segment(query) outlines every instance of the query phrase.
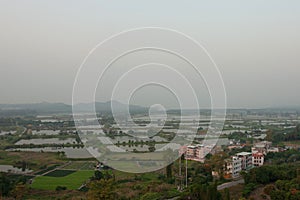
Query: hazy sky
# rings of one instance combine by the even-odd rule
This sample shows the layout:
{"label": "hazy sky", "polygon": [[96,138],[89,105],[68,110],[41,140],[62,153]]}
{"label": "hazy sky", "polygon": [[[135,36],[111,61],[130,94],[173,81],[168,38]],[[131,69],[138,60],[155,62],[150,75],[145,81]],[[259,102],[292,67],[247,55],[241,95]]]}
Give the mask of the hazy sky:
{"label": "hazy sky", "polygon": [[[189,35],[204,45],[220,69],[226,88],[229,107],[265,107],[283,105],[300,105],[300,0],[284,0],[212,1],[146,1],[73,1],[51,0],[46,1],[32,0],[21,1],[9,0],[0,0],[0,103],[22,103],[46,101],[71,103],[73,82],[80,64],[91,49],[106,38],[123,30],[140,27],[150,26],[171,28]],[[161,96],[159,91],[148,96],[137,94],[135,98],[147,105],[153,103]],[[99,95],[99,101],[109,100],[104,96]]]}

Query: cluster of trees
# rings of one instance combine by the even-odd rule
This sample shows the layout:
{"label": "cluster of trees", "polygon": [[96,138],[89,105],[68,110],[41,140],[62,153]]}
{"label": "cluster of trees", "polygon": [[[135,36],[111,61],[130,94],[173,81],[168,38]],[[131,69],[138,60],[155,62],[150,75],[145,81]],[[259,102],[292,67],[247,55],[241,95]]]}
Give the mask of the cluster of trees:
{"label": "cluster of trees", "polygon": [[38,120],[34,117],[8,117],[6,118],[0,118],[0,127],[4,128],[7,127],[16,127],[16,124],[20,126],[22,126],[27,127],[25,126],[31,125],[32,128],[36,130],[43,128],[51,129],[52,130],[56,130],[66,126],[74,126],[74,121],[65,121],[47,122],[43,122],[40,120]]}
{"label": "cluster of trees", "polygon": [[26,183],[28,178],[27,178],[24,176],[15,176],[17,177],[10,176],[6,173],[0,173],[0,199],[3,195],[3,197],[12,197],[16,199],[22,199],[23,195],[27,192],[27,189],[25,183]]}
{"label": "cluster of trees", "polygon": [[170,141],[174,139],[176,135],[176,133],[172,132],[168,132],[160,131],[157,135],[167,140],[168,141]]}
{"label": "cluster of trees", "polygon": [[296,164],[283,164],[281,165],[267,165],[252,169],[248,173],[244,173],[243,176],[246,184],[250,183],[259,184],[266,184],[274,182],[278,180],[290,180],[296,177],[297,175],[297,170],[300,166]]}
{"label": "cluster of trees", "polygon": [[[271,165],[267,165],[257,168],[255,168],[251,170],[247,173],[245,172],[241,174],[243,175],[245,182],[245,187],[243,193],[244,197],[250,194],[253,189],[260,185],[264,185],[268,184],[273,183],[279,180],[286,181],[292,180],[296,178],[297,178],[297,172],[299,169],[300,165],[295,163],[293,164]],[[298,189],[296,188],[292,188],[296,190]]]}
{"label": "cluster of trees", "polygon": [[36,148],[53,147],[63,148],[68,147],[78,148],[82,148],[85,146],[82,144],[77,144],[79,143],[72,144],[68,143],[64,144],[56,144],[52,143],[54,144],[30,144],[14,145],[16,144],[7,145],[6,144],[5,149],[24,148]]}
{"label": "cluster of trees", "polygon": [[[214,182],[212,174],[212,170],[215,170],[220,169],[223,164],[221,161],[222,154],[218,154],[218,155],[211,156],[208,162],[204,164],[196,163],[190,163],[190,167],[188,169],[188,188],[180,195],[180,199],[183,200],[187,199],[196,200],[214,200],[223,199],[221,194],[217,189],[217,182]],[[229,196],[229,192],[227,190],[227,197]]]}
{"label": "cluster of trees", "polygon": [[0,194],[4,196],[7,196],[12,189],[13,189],[13,185],[12,181],[8,178],[6,174],[2,173],[0,175]]}
{"label": "cluster of trees", "polygon": [[292,162],[300,161],[300,151],[294,149],[290,149],[282,152],[273,153],[273,152],[268,153],[266,157],[265,158],[266,161],[273,164],[294,163]]}
{"label": "cluster of trees", "polygon": [[300,124],[298,124],[295,129],[287,130],[277,130],[269,131],[267,135],[267,138],[272,141],[272,142],[276,144],[282,142],[287,141],[291,141],[300,140]]}
{"label": "cluster of trees", "polygon": [[103,174],[102,172],[97,170],[94,175],[91,179],[91,181],[87,186],[88,190],[87,195],[87,199],[95,200],[98,199],[112,200],[116,199],[115,186],[116,186],[115,181],[113,176],[106,171]]}
{"label": "cluster of trees", "polygon": [[182,194],[180,199],[183,200],[187,199],[190,200],[221,200],[222,198],[222,196],[220,192],[218,192],[217,188],[217,184],[213,183],[215,184],[204,183],[198,182],[199,183],[194,183],[189,187],[187,191]]}
{"label": "cluster of trees", "polygon": [[266,197],[266,195],[269,195],[270,196],[272,200],[296,200],[300,199],[300,191],[299,193],[300,187],[300,179],[299,177],[291,180],[279,180],[274,183],[276,184],[271,184],[266,186],[264,189],[264,194],[262,194],[262,197]]}
{"label": "cluster of trees", "polygon": [[0,149],[6,149],[7,143],[9,144],[13,144],[17,142],[20,138],[18,135],[2,135],[4,136],[0,136],[0,140],[3,142],[0,144]]}
{"label": "cluster of trees", "polygon": [[88,186],[89,189],[87,193],[87,199],[90,200],[99,200],[103,199],[108,200],[114,200],[116,199],[115,186],[113,179],[99,179],[101,180],[97,180],[90,182],[90,184]]}
{"label": "cluster of trees", "polygon": [[[138,147],[140,144],[140,147],[143,147],[144,145],[148,146],[148,150],[149,152],[153,152],[157,149],[155,149],[155,144],[158,143],[163,143],[161,142],[156,142],[152,140],[151,141],[147,141],[139,140],[141,141],[135,140],[128,140],[127,142],[123,141],[122,144],[119,140],[116,144],[117,146],[121,146],[121,145],[125,147],[125,146],[132,147]],[[138,151],[137,149],[133,149],[133,152],[138,153],[147,152],[145,151]]]}
{"label": "cluster of trees", "polygon": [[[19,140],[22,139],[42,139],[57,138],[62,139],[75,138],[78,143],[81,143],[81,141],[77,133],[75,132],[76,133],[68,132],[70,133],[66,132],[60,132],[59,134],[55,135],[46,135],[42,134],[40,135],[24,134],[20,136],[19,135]],[[76,139],[78,138],[79,140]]]}
{"label": "cluster of trees", "polygon": [[251,138],[247,138],[247,134],[246,134],[242,132],[234,132],[228,135],[228,139],[234,140],[236,141],[240,141],[240,143],[246,143],[247,140],[252,140],[250,141],[254,140]]}
{"label": "cluster of trees", "polygon": [[205,163],[209,166],[211,170],[217,172],[219,174],[220,180],[222,183],[224,180],[224,173],[225,159],[229,158],[229,154],[228,154],[225,152],[219,152],[213,155],[209,154],[207,154],[206,159],[207,159]]}
{"label": "cluster of trees", "polygon": [[142,145],[147,145],[151,146],[155,145],[156,142],[152,140],[148,141],[147,139],[147,141],[139,140],[128,140],[127,142],[123,141],[122,143],[119,141],[117,141],[116,145],[118,146],[122,146],[120,145],[124,146],[135,147],[133,146],[138,147],[139,144],[142,148],[144,146]]}

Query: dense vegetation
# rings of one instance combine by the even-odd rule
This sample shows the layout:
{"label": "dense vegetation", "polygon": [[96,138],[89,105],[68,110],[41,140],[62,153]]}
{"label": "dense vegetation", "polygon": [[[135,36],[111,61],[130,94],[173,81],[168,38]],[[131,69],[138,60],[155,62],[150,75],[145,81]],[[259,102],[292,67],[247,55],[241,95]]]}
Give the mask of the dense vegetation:
{"label": "dense vegetation", "polygon": [[300,140],[300,124],[298,124],[295,129],[279,130],[270,130],[267,135],[268,140],[272,141],[275,144],[277,144],[281,142],[289,141],[293,141]]}
{"label": "dense vegetation", "polygon": [[[271,165],[267,165],[257,168],[252,169],[247,173],[242,173],[245,181],[245,186],[243,194],[244,196],[248,196],[251,192],[253,190],[257,187],[261,185],[266,185],[272,183],[283,181],[285,183],[289,183],[289,191],[284,192],[284,198],[278,198],[281,199],[294,199],[295,196],[300,197],[299,187],[300,181],[299,173],[300,163],[293,163],[291,164]],[[283,191],[279,191],[284,187],[277,187],[279,188],[274,187],[268,194],[274,194],[271,195],[272,199],[278,199],[275,194],[279,193],[283,194]],[[291,190],[294,190],[293,194],[290,194]]]}
{"label": "dense vegetation", "polygon": [[31,178],[32,178],[31,176],[15,175],[11,175],[4,173],[0,173],[0,194],[3,196],[7,196],[9,195],[15,197],[17,192],[21,192],[18,189],[26,187],[23,185]]}
{"label": "dense vegetation", "polygon": [[273,152],[268,153],[266,157],[265,158],[266,162],[274,164],[292,163],[295,162],[300,161],[300,151],[294,149],[290,149],[282,152],[273,153]]}

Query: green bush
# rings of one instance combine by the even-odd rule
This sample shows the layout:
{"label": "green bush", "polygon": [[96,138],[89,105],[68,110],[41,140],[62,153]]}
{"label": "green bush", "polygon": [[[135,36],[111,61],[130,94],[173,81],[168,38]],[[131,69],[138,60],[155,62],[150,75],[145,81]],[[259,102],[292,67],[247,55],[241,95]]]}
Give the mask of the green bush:
{"label": "green bush", "polygon": [[254,183],[250,183],[246,185],[245,186],[243,192],[243,196],[246,197],[255,189],[256,185]]}
{"label": "green bush", "polygon": [[57,186],[56,189],[56,191],[62,191],[67,189],[67,187],[63,186]]}
{"label": "green bush", "polygon": [[267,185],[264,189],[264,193],[268,195],[270,195],[270,194],[274,189],[275,191],[275,187],[272,185]]}

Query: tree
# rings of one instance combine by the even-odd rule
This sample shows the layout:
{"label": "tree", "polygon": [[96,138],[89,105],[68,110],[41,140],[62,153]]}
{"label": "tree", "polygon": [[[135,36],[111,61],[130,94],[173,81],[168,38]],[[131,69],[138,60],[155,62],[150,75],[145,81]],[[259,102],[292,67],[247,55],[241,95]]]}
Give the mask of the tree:
{"label": "tree", "polygon": [[267,135],[265,139],[268,141],[272,141],[272,131],[271,130],[267,130],[266,135]]}
{"label": "tree", "polygon": [[299,123],[296,127],[296,132],[298,132],[299,134],[300,130],[300,125]]}
{"label": "tree", "polygon": [[153,152],[157,149],[153,146],[149,146],[148,150],[150,151],[148,152]]}
{"label": "tree", "polygon": [[0,176],[0,195],[7,196],[10,191],[12,190],[13,186],[13,184],[10,179],[5,175],[7,174],[1,173]]}
{"label": "tree", "polygon": [[222,198],[221,194],[217,191],[217,185],[216,183],[212,184],[206,184],[208,183],[203,184],[197,183],[193,183],[189,188],[187,194],[185,194],[186,198],[183,199],[200,200],[217,200],[222,199]]}
{"label": "tree", "polygon": [[12,191],[12,195],[16,200],[23,199],[23,197],[27,192],[28,191],[25,184],[19,183],[18,183]]}
{"label": "tree", "polygon": [[94,178],[97,180],[101,180],[103,177],[103,175],[101,171],[96,170],[94,173]]}
{"label": "tree", "polygon": [[225,195],[224,200],[230,200],[230,196],[229,189],[227,188],[225,188],[224,193],[225,191]]}
{"label": "tree", "polygon": [[211,168],[215,171],[219,173],[220,177],[223,178],[224,168],[223,170],[225,163],[224,158],[225,160],[228,156],[225,152],[221,152],[216,154],[215,154],[208,160],[207,161],[208,164],[210,164]]}
{"label": "tree", "polygon": [[104,179],[100,179],[102,180],[98,180],[90,182],[88,186],[89,189],[87,193],[87,199],[90,200],[114,200],[116,199],[115,188],[115,184],[113,180],[113,179],[106,180]]}
{"label": "tree", "polygon": [[171,179],[172,177],[172,167],[173,163],[172,163],[168,165],[167,165],[166,169],[166,173],[167,179]]}
{"label": "tree", "polygon": [[283,191],[277,190],[273,190],[275,191],[272,191],[270,195],[272,200],[281,200],[285,199],[285,192]]}

